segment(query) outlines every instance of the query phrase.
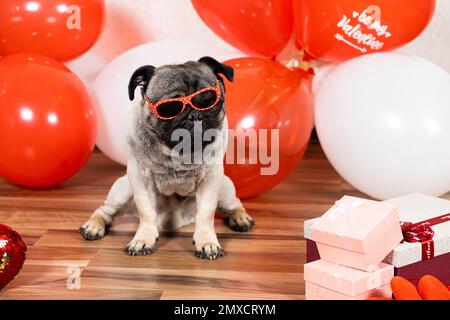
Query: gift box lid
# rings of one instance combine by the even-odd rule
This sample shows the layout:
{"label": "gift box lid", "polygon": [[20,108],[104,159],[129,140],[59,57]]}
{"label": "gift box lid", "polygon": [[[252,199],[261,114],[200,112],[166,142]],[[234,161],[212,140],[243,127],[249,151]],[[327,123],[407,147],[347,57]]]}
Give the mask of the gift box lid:
{"label": "gift box lid", "polygon": [[[393,265],[398,268],[450,252],[450,201],[422,194],[416,193],[388,200],[385,202],[399,206],[400,221],[416,224],[426,221],[430,221],[432,225],[428,226],[432,229],[431,243],[432,248],[426,247],[420,242],[415,242],[411,243],[405,241],[396,246],[392,252],[386,257],[384,261]],[[424,249],[431,249],[433,252],[425,252]],[[429,241],[424,241],[427,246]]]}
{"label": "gift box lid", "polygon": [[[389,229],[396,225],[400,228],[398,210],[396,205],[391,203],[374,201],[350,196],[345,196],[339,200],[321,217],[310,227],[311,236],[314,241],[348,250],[365,253],[371,248],[376,245],[384,245],[380,240],[386,229]],[[389,247],[388,251],[394,249]]]}
{"label": "gift box lid", "polygon": [[356,296],[363,293],[380,287],[389,283],[394,275],[394,269],[392,265],[382,263],[377,266],[374,266],[373,272],[366,272],[332,263],[321,260],[318,260],[304,265],[304,277],[306,281],[320,286],[349,296]]}

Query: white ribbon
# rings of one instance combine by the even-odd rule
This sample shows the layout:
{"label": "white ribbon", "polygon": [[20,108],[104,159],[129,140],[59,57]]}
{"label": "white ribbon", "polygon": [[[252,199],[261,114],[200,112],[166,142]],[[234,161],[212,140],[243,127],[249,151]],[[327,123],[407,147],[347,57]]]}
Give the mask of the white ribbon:
{"label": "white ribbon", "polygon": [[347,238],[344,237],[347,226],[350,219],[351,218],[349,214],[346,213],[352,209],[356,209],[362,207],[366,203],[364,200],[360,199],[353,200],[351,203],[345,203],[342,199],[337,201],[336,201],[334,206],[324,215],[330,221],[334,221],[340,218],[344,219],[340,223],[339,229],[338,230],[337,235],[345,240],[345,247],[350,250],[350,245]]}
{"label": "white ribbon", "polygon": [[353,208],[358,208],[365,204],[366,203],[365,201],[361,199],[357,199],[353,201],[349,204],[345,203],[344,203],[343,199],[336,201],[334,206],[326,213],[326,217],[331,221],[335,220],[344,214],[348,210],[352,209]]}

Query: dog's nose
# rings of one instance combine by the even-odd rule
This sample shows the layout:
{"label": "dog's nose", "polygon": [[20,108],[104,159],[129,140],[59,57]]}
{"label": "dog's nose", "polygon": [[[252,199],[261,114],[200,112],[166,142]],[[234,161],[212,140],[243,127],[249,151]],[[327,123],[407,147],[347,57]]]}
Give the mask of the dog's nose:
{"label": "dog's nose", "polygon": [[203,119],[203,117],[201,113],[199,112],[191,111],[189,115],[188,116],[187,120],[195,122],[193,121],[202,121]]}

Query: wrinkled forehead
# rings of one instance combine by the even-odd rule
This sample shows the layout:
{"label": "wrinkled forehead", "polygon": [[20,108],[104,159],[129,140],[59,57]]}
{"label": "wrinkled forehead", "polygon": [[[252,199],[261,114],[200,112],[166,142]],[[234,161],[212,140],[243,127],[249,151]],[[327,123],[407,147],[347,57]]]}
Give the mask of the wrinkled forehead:
{"label": "wrinkled forehead", "polygon": [[207,87],[214,86],[217,79],[211,69],[204,64],[192,61],[179,65],[167,65],[156,69],[154,75],[149,84],[147,92],[150,99],[162,99],[185,96]]}

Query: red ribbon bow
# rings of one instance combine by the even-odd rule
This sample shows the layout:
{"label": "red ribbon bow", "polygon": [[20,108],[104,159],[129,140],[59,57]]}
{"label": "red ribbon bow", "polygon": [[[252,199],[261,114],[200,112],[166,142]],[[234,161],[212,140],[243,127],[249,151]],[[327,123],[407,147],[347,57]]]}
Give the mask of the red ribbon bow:
{"label": "red ribbon bow", "polygon": [[406,222],[401,222],[401,226],[403,235],[406,242],[413,243],[420,242],[422,245],[422,260],[426,260],[430,259],[434,257],[434,243],[433,239],[434,235],[434,232],[431,226],[450,221],[450,213],[444,215],[433,218],[420,222],[416,223]]}
{"label": "red ribbon bow", "polygon": [[430,223],[426,222],[415,224],[408,222],[406,222],[401,225],[404,238],[405,241],[410,243],[427,241],[432,239],[434,235],[434,232],[430,226]]}

